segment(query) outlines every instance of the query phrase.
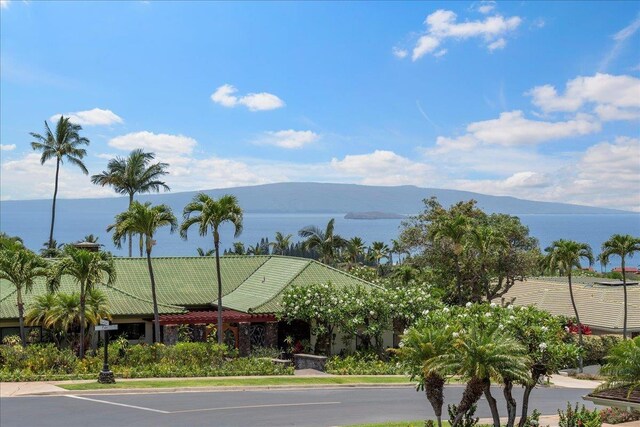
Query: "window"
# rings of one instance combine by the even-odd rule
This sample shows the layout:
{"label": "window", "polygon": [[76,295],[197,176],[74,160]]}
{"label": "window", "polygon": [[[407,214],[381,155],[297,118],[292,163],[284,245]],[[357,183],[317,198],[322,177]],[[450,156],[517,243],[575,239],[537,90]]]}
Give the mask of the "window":
{"label": "window", "polygon": [[143,340],[145,336],[145,323],[144,322],[140,323],[122,323],[118,324],[118,330],[110,332],[110,340],[112,340],[122,336],[129,340]]}

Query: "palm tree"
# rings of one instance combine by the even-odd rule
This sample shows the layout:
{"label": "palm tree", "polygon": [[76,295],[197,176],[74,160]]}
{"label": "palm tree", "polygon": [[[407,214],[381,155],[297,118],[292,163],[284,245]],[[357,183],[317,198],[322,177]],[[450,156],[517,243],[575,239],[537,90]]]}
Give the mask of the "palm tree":
{"label": "palm tree", "polygon": [[42,248],[39,252],[42,257],[47,258],[57,258],[62,256],[64,245],[63,243],[58,244],[56,239],[52,241],[47,241],[43,243]]}
{"label": "palm tree", "polygon": [[68,275],[72,277],[76,283],[80,285],[80,345],[79,354],[80,358],[84,358],[84,343],[86,320],[85,321],[86,299],[87,292],[92,289],[103,281],[106,274],[106,284],[112,284],[115,280],[116,276],[116,272],[112,256],[108,253],[104,252],[90,252],[86,250],[76,248],[70,245],[65,247],[64,256],[57,262],[52,267],[48,281],[49,290],[53,292],[59,288],[61,276]]}
{"label": "palm tree", "polygon": [[421,322],[408,330],[402,340],[403,346],[393,351],[399,355],[401,361],[411,369],[412,380],[418,378],[420,387],[424,389],[427,398],[431,405],[437,418],[438,426],[442,426],[441,416],[444,399],[444,385],[446,381],[445,373],[429,366],[429,361],[450,351],[453,338],[451,332],[442,326],[431,323]]}
{"label": "palm tree", "polygon": [[[578,325],[579,346],[583,349],[582,326],[574,297],[572,285],[572,268],[581,268],[580,259],[583,258],[588,259],[589,265],[593,265],[594,259],[591,248],[588,244],[576,242],[576,241],[561,239],[553,242],[550,246],[545,249],[547,253],[543,260],[544,266],[549,271],[567,275],[571,301]],[[583,372],[583,361],[581,353],[579,356],[579,372]]]}
{"label": "palm tree", "polygon": [[99,237],[98,237],[93,234],[89,234],[84,236],[84,242],[95,243],[97,243],[99,239]]}
{"label": "palm tree", "polygon": [[6,233],[0,231],[0,249],[2,249],[6,247],[11,246],[16,242],[23,244],[23,240],[20,237],[16,236],[10,236]]}
{"label": "palm tree", "polygon": [[489,274],[487,265],[490,257],[495,250],[507,247],[507,243],[504,237],[492,228],[485,226],[480,226],[471,230],[470,237],[471,244],[478,254],[479,265],[478,274],[485,293],[485,297],[487,301],[491,300],[490,284],[491,278]]}
{"label": "palm tree", "polygon": [[347,241],[340,236],[334,233],[334,226],[335,220],[333,217],[328,223],[324,231],[315,226],[306,226],[298,232],[299,236],[306,239],[303,243],[303,248],[307,250],[316,250],[325,264],[331,265],[335,259],[338,251],[347,245]]}
{"label": "palm tree", "polygon": [[68,118],[61,116],[56,126],[55,133],[50,129],[49,124],[45,120],[45,134],[29,133],[36,141],[31,142],[32,149],[42,152],[40,162],[43,164],[52,158],[56,158],[56,168],[54,190],[52,208],[52,214],[49,240],[49,247],[54,248],[53,232],[54,227],[60,165],[65,161],[75,165],[80,168],[83,173],[87,175],[88,171],[82,160],[86,154],[86,150],[80,146],[85,145],[89,145],[89,140],[84,137],[80,137],[79,133],[82,128],[81,126],[70,122]]}
{"label": "palm tree", "polygon": [[485,329],[478,325],[470,328],[468,332],[460,335],[454,342],[449,351],[426,361],[426,368],[461,376],[468,381],[451,427],[458,426],[463,416],[480,398],[484,394],[490,407],[495,426],[501,426],[500,419],[495,398],[491,394],[491,380],[502,382],[506,378],[528,382],[530,361],[526,353],[526,348],[512,337],[503,333],[497,328]]}
{"label": "palm tree", "polygon": [[107,232],[113,231],[113,243],[119,248],[125,235],[139,234],[144,240],[144,245],[146,249],[147,264],[150,278],[154,315],[154,322],[155,342],[160,342],[160,327],[157,300],[156,286],[151,257],[152,248],[155,244],[154,236],[159,227],[170,226],[170,232],[173,233],[177,227],[177,221],[170,207],[163,204],[152,206],[149,201],[144,204],[134,201],[128,210],[117,215],[115,219],[115,224],[107,226]]}
{"label": "palm tree", "polygon": [[263,247],[259,244],[257,243],[256,245],[252,246],[250,245],[247,249],[246,253],[249,255],[255,255],[253,256],[263,255]]}
{"label": "palm tree", "polygon": [[[183,213],[184,220],[180,228],[180,233],[182,238],[187,239],[187,231],[193,224],[198,224],[199,228],[199,234],[205,237],[210,228],[213,236],[216,259],[217,281],[218,286],[217,293],[218,297],[217,304],[218,319],[217,326],[218,343],[223,345],[222,296],[222,284],[220,264],[220,244],[219,227],[223,224],[227,222],[231,223],[234,227],[234,237],[238,237],[241,234],[243,226],[243,213],[235,196],[231,195],[225,195],[216,200],[204,193],[198,193],[190,203],[185,206]],[[193,213],[199,213],[199,215],[192,216]]]}
{"label": "palm tree", "polygon": [[234,242],[233,245],[233,249],[232,253],[236,255],[246,255],[247,252],[243,242]]}
{"label": "palm tree", "polygon": [[34,280],[38,277],[46,276],[48,271],[46,261],[31,251],[23,247],[20,242],[15,241],[11,244],[6,245],[0,252],[0,279],[4,279],[13,284],[16,290],[16,295],[19,319],[20,338],[24,347],[26,344],[26,338],[24,324],[24,309],[23,292],[28,293],[32,291]]}
{"label": "palm tree", "polygon": [[456,285],[458,301],[459,306],[463,304],[461,267],[459,262],[464,249],[464,239],[466,238],[469,228],[469,219],[462,214],[458,214],[445,220],[436,227],[433,236],[433,240],[437,242],[442,242],[452,246],[453,254],[453,258],[455,265]]}
{"label": "palm tree", "polygon": [[198,255],[204,257],[212,256],[213,255],[215,251],[214,249],[206,250],[206,251],[203,249],[199,247],[198,246],[197,251]]}
{"label": "palm tree", "polygon": [[[155,158],[155,153],[147,153],[140,149],[136,149],[131,152],[127,158],[117,157],[109,161],[107,166],[107,170],[92,176],[91,179],[92,183],[102,186],[111,186],[118,194],[125,194],[129,196],[129,207],[131,207],[136,193],[140,194],[154,192],[159,192],[161,188],[168,192],[170,189],[163,180],[158,179],[168,173],[167,169],[169,165],[161,162],[150,164]],[[129,235],[128,249],[129,257],[132,257],[132,246],[131,235]],[[142,257],[143,246],[141,235],[140,256]]]}
{"label": "palm tree", "polygon": [[375,261],[377,270],[378,270],[378,274],[381,274],[381,261],[384,257],[388,259],[390,251],[388,245],[383,242],[379,241],[374,241],[371,246],[369,250],[369,255],[371,259]]}
{"label": "palm tree", "polygon": [[602,369],[603,374],[607,376],[607,381],[598,389],[608,389],[622,387],[628,388],[628,398],[634,390],[640,388],[640,357],[640,336],[631,339],[621,342],[614,347],[606,358],[605,363]]}
{"label": "palm tree", "polygon": [[273,248],[273,254],[284,255],[289,248],[291,243],[292,234],[285,235],[279,231],[275,233],[275,241],[270,243],[269,242],[269,246]]}
{"label": "palm tree", "polygon": [[630,235],[625,235],[615,234],[608,240],[602,244],[602,252],[600,258],[603,263],[607,264],[611,255],[615,255],[620,256],[623,282],[624,302],[623,339],[627,340],[627,314],[628,310],[627,295],[626,273],[625,270],[625,259],[627,256],[632,257],[635,252],[640,252],[640,238],[636,238]]}

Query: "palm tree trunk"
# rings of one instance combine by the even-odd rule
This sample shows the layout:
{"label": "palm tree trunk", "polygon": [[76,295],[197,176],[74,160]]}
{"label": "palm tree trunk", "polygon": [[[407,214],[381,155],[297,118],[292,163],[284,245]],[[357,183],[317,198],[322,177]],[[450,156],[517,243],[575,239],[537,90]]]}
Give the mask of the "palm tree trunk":
{"label": "palm tree trunk", "polygon": [[[572,286],[572,278],[570,270],[568,276],[570,295],[572,304],[576,317],[578,332],[579,341],[579,345],[581,350],[585,347],[583,345],[582,330],[582,324],[581,324],[577,308],[574,297]],[[581,353],[578,358],[579,366],[579,373],[583,373],[583,358]]]}
{"label": "palm tree trunk", "polygon": [[223,311],[222,302],[222,291],[221,270],[220,265],[219,242],[219,236],[218,231],[216,228],[214,231],[214,246],[216,258],[217,282],[218,287],[217,292],[218,296],[217,303],[217,314],[218,344],[223,344],[223,322],[222,309]]}
{"label": "palm tree trunk", "polygon": [[79,355],[80,359],[84,359],[84,351],[85,329],[85,314],[86,292],[85,285],[81,282],[80,303],[80,336],[79,351]]}
{"label": "palm tree trunk", "polygon": [[49,242],[49,248],[52,249],[54,248],[53,237],[54,225],[55,221],[56,201],[58,189],[59,169],[60,163],[60,159],[58,156],[56,164],[56,170],[54,188],[54,192],[52,206],[52,216],[50,229]]}
{"label": "palm tree trunk", "polygon": [[494,425],[494,427],[500,427],[501,425],[499,413],[498,411],[496,399],[492,396],[490,388],[490,380],[486,379],[483,383],[484,383],[484,394],[491,411],[492,416]]}
{"label": "palm tree trunk", "polygon": [[[161,342],[160,327],[157,300],[156,287],[153,269],[151,259],[151,250],[148,246],[146,251],[147,257],[147,261],[151,284],[152,296],[153,307],[154,313],[154,342],[157,343]],[[147,238],[150,239],[150,237]]]}
{"label": "palm tree trunk", "polygon": [[484,389],[484,384],[482,380],[478,378],[472,378],[467,383],[460,403],[457,409],[457,413],[452,423],[452,427],[458,427],[465,413],[479,400],[483,393]]}
{"label": "palm tree trunk", "polygon": [[442,413],[442,408],[444,401],[443,390],[445,379],[439,375],[429,374],[425,379],[424,389],[425,389],[426,396],[432,407],[436,416],[438,424],[438,427],[442,427],[442,421],[441,417]]}
{"label": "palm tree trunk", "polygon": [[527,421],[528,415],[528,407],[530,395],[533,389],[534,389],[540,378],[546,370],[543,365],[543,369],[537,369],[535,364],[532,370],[532,381],[527,383],[524,390],[522,402],[522,407],[521,416],[519,422],[519,427],[524,427]]}
{"label": "palm tree trunk", "polygon": [[463,304],[462,289],[461,278],[461,274],[460,267],[458,259],[458,255],[455,256],[456,276],[456,283],[458,298],[458,303],[461,307]]}
{"label": "palm tree trunk", "polygon": [[516,400],[513,398],[512,393],[513,383],[510,379],[505,379],[504,384],[503,393],[505,400],[507,404],[507,417],[508,415],[507,427],[513,427],[515,423],[517,404]]}
{"label": "palm tree trunk", "polygon": [[[128,234],[128,255],[131,259],[132,255],[132,234],[130,231]],[[130,193],[129,196],[129,209],[132,205],[133,201],[133,193]]]}
{"label": "palm tree trunk", "polygon": [[17,287],[16,292],[17,290],[17,305],[19,317],[19,326],[21,342],[23,347],[26,346],[26,337],[24,325],[24,304],[22,300],[22,296],[21,287]]}
{"label": "palm tree trunk", "polygon": [[623,282],[624,302],[624,308],[623,331],[623,340],[627,340],[627,314],[628,310],[627,299],[627,290],[626,279],[624,253],[622,253],[621,256],[622,260],[621,262]]}

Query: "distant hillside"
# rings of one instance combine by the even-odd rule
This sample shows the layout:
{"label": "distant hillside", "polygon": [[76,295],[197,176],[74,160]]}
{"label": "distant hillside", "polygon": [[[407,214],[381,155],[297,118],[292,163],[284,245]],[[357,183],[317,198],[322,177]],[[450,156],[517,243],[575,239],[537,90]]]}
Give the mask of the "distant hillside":
{"label": "distant hillside", "polygon": [[[252,213],[338,213],[379,211],[407,215],[416,214],[424,208],[422,200],[434,196],[445,206],[464,200],[474,199],[478,201],[478,206],[489,213],[497,212],[516,215],[521,214],[620,214],[629,212],[611,209],[567,204],[532,201],[511,197],[493,196],[464,191],[401,186],[389,187],[346,184],[312,183],[278,183],[271,184],[220,189],[205,190],[205,192],[215,197],[230,193],[235,195],[245,212]],[[127,202],[126,198],[85,199],[59,199],[58,209],[62,211],[81,211],[88,215],[94,212],[104,214],[108,210],[112,215],[126,208]],[[197,192],[184,192],[180,193],[164,193],[140,196],[138,200],[156,203],[167,203],[177,212],[181,212],[182,208]],[[9,213],[50,210],[50,200],[0,201],[2,212]]]}

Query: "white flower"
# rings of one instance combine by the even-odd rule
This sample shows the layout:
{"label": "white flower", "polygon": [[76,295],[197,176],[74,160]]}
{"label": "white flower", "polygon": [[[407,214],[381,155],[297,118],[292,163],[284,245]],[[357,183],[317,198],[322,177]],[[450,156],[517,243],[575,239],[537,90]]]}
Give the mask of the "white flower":
{"label": "white flower", "polygon": [[548,327],[544,326],[542,326],[541,329],[544,333],[545,332],[548,330]]}
{"label": "white flower", "polygon": [[471,302],[467,302],[466,305],[466,307],[471,307],[472,305],[472,303]]}
{"label": "white flower", "polygon": [[401,348],[405,346],[403,345],[405,345],[403,341],[402,340],[399,344],[400,349]]}
{"label": "white flower", "polygon": [[421,313],[426,316],[427,315],[429,314],[429,310],[425,310]]}
{"label": "white flower", "polygon": [[375,313],[372,309],[369,313],[371,316],[375,315]]}
{"label": "white flower", "polygon": [[512,314],[510,317],[509,315],[509,320],[513,321],[515,318]]}
{"label": "white flower", "polygon": [[446,313],[448,313],[450,311],[448,307],[444,307],[443,311]]}
{"label": "white flower", "polygon": [[547,344],[543,342],[539,344],[539,347],[540,351],[545,351],[547,348]]}
{"label": "white flower", "polygon": [[459,333],[457,332],[453,332],[452,336],[454,337],[452,338],[456,338],[459,337]]}
{"label": "white flower", "polygon": [[513,310],[514,308],[514,306],[513,305],[509,305],[507,308],[510,310]]}
{"label": "white flower", "polygon": [[492,302],[490,305],[490,307],[494,308],[497,307],[497,304]]}
{"label": "white flower", "polygon": [[487,317],[491,317],[491,313],[489,312],[488,312],[483,316]]}
{"label": "white flower", "polygon": [[498,327],[500,330],[504,329],[504,325],[503,324],[499,324]]}

